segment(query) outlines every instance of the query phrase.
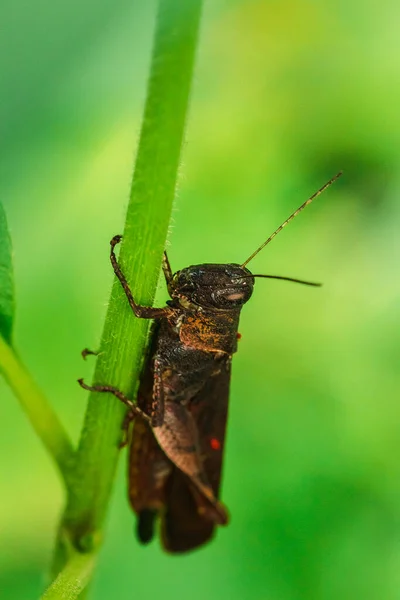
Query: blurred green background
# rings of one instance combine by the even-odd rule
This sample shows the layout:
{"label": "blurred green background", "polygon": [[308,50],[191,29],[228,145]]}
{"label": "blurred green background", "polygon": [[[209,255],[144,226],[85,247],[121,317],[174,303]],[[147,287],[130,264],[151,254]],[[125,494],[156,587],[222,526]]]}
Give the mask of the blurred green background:
{"label": "blurred green background", "polygon": [[[133,598],[299,600],[400,599],[400,385],[399,174],[400,122],[399,5],[398,1],[211,0],[205,6],[191,111],[170,238],[169,256],[174,269],[200,262],[242,262],[296,207],[341,168],[346,174],[252,262],[251,270],[325,282],[319,290],[276,281],[258,280],[253,298],[242,313],[240,350],[234,361],[223,495],[233,519],[209,546],[184,558],[164,555],[157,542],[145,549],[138,546],[133,533],[134,520],[125,496],[125,456],[121,457],[119,473],[92,595],[96,600]],[[79,376],[90,377],[92,364],[81,361],[81,348],[97,346],[112,278],[108,257],[108,239],[122,230],[143,103],[155,14],[154,0],[67,2],[3,0],[0,48],[1,96],[0,198],[6,207],[14,245],[17,302],[16,343],[21,354],[76,441],[85,409],[85,396],[75,382]],[[8,388],[0,381],[1,411],[0,460],[0,588],[2,600],[36,598],[43,587],[63,498],[61,486],[52,464]],[[166,299],[165,287],[159,287],[159,303]]]}

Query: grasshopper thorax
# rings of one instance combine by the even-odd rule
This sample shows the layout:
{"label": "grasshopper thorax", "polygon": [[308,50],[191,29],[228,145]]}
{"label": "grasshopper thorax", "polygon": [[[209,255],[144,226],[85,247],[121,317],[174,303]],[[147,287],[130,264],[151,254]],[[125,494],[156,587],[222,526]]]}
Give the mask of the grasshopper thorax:
{"label": "grasshopper thorax", "polygon": [[236,264],[202,264],[188,267],[176,272],[173,276],[168,286],[168,290],[173,300],[177,300],[184,307],[191,306],[212,309],[227,310],[239,308],[250,299],[253,291],[254,279],[248,269]]}

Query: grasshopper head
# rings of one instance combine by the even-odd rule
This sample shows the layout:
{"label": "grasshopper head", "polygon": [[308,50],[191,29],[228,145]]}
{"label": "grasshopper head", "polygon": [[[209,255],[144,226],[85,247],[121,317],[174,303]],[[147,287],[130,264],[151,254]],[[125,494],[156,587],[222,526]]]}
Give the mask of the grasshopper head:
{"label": "grasshopper head", "polygon": [[172,298],[178,300],[180,304],[186,307],[191,306],[224,310],[239,308],[250,299],[253,291],[254,279],[248,269],[236,264],[203,264],[187,267],[175,273],[169,286],[169,292]]}

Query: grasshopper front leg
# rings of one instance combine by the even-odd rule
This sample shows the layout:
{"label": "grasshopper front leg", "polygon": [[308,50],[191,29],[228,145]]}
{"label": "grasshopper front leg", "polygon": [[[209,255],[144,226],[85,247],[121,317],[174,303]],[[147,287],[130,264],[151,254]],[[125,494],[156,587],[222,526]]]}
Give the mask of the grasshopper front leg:
{"label": "grasshopper front leg", "polygon": [[148,319],[163,318],[168,318],[174,311],[170,308],[159,308],[140,305],[134,301],[132,292],[125,276],[123,273],[115,255],[114,247],[122,241],[122,235],[115,235],[110,242],[111,247],[110,256],[111,263],[115,274],[119,280],[126,295],[129,303],[136,317]]}

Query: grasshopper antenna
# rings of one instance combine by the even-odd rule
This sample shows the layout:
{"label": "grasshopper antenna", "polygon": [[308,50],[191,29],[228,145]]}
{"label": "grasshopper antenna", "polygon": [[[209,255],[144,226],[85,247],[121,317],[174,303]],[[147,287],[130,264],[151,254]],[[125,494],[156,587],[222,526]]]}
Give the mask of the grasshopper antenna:
{"label": "grasshopper antenna", "polygon": [[344,173],[340,171],[326,183],[316,192],[309,198],[277,228],[275,232],[271,234],[269,238],[247,258],[245,262],[240,266],[243,268],[267,245],[271,242],[274,237],[304,209],[307,206],[316,198],[329,187]]}
{"label": "grasshopper antenna", "polygon": [[263,274],[252,274],[252,275],[241,277],[244,278],[248,277],[259,278],[267,278],[280,280],[292,282],[310,286],[317,287],[321,287],[323,283],[320,283],[312,282],[290,277],[273,275]]}

